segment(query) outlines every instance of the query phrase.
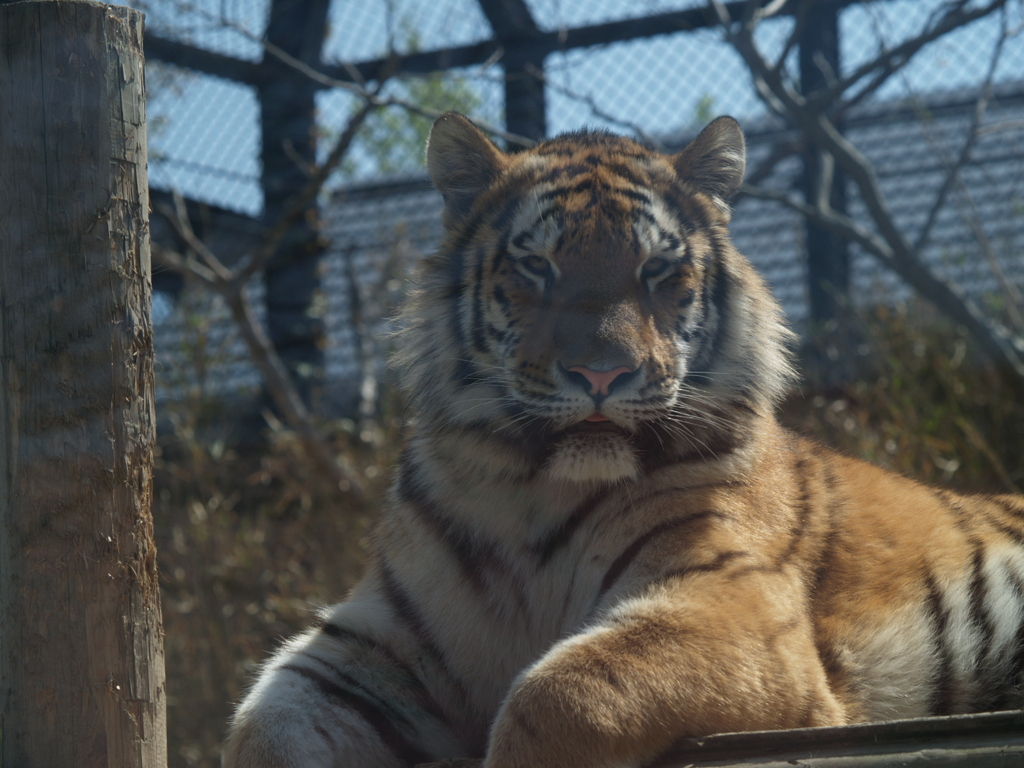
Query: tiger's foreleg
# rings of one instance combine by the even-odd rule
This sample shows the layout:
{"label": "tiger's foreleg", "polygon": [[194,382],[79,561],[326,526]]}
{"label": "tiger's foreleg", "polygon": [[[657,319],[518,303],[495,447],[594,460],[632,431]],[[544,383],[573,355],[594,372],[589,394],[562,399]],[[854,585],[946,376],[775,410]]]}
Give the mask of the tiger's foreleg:
{"label": "tiger's foreleg", "polygon": [[409,639],[391,625],[388,609],[372,600],[354,600],[334,607],[324,623],[287,643],[270,661],[233,717],[222,760],[224,768],[401,768],[466,753],[465,748],[448,725],[439,705],[424,685],[422,673],[405,658],[417,654]]}
{"label": "tiger's foreleg", "polygon": [[589,768],[639,766],[665,751],[677,738],[723,732],[838,724],[846,721],[843,708],[830,691],[796,587],[780,575],[738,574],[732,577],[673,579],[611,609],[597,626],[559,643],[516,681],[495,723],[485,768]]}

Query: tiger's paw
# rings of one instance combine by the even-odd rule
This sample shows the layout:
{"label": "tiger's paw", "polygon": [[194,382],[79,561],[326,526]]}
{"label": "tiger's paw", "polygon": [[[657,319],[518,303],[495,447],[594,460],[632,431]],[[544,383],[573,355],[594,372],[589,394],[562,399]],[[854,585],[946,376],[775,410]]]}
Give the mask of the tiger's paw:
{"label": "tiger's paw", "polygon": [[375,768],[407,768],[411,761],[399,760],[360,713],[340,702],[317,700],[322,692],[311,688],[303,677],[279,672],[260,682],[239,708],[232,722],[222,756],[222,768]]}

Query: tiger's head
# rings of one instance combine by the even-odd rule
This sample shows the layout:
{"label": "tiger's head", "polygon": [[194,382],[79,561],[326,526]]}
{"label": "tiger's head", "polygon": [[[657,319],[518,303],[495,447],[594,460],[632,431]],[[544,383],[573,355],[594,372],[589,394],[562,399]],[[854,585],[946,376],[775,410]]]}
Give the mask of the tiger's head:
{"label": "tiger's head", "polygon": [[728,199],[741,184],[745,165],[745,138],[733,118],[718,118],[678,155],[659,154],[628,138],[600,132],[572,132],[511,155],[501,151],[465,117],[450,112],[435,121],[426,153],[430,177],[444,198],[445,239],[436,254],[426,259],[406,307],[397,366],[424,429],[477,431],[525,452],[527,470],[574,482],[615,481],[636,476],[646,465],[691,452],[715,452],[747,417],[770,410],[788,380],[787,330],[765,285],[727,239]]}

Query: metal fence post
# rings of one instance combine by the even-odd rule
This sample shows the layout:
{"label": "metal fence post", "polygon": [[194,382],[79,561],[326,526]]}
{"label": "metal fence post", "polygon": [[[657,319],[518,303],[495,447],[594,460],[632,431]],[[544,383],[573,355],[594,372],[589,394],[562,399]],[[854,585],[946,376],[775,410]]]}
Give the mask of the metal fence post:
{"label": "metal fence post", "polygon": [[[267,267],[264,277],[268,334],[304,400],[312,406],[322,386],[325,342],[324,307],[320,278],[320,259],[323,249],[315,202],[305,217],[294,225]],[[316,164],[315,100],[318,84],[268,51],[264,53],[263,80],[259,88],[262,137],[262,185],[264,196],[264,222],[271,226],[283,215],[286,202],[306,184],[305,163],[309,168]],[[296,59],[315,67],[320,63],[329,0],[275,0],[271,3],[266,40]]]}
{"label": "metal fence post", "polygon": [[[807,218],[805,227],[810,330],[813,338],[840,317],[842,311],[849,303],[850,264],[848,243]],[[840,60],[838,19],[840,4],[832,0],[812,0],[807,9],[799,46],[799,65],[802,91],[805,96],[828,86],[834,74],[840,72]],[[806,147],[804,155],[803,191],[807,202],[813,204],[825,195],[834,211],[846,212],[846,194],[844,180],[830,157],[814,145]]]}
{"label": "metal fence post", "polygon": [[524,0],[479,0],[480,5],[492,28],[496,38],[504,46],[506,127],[509,132],[539,141],[546,136],[546,114],[545,91],[543,79],[544,54],[530,50],[530,43],[542,35]]}

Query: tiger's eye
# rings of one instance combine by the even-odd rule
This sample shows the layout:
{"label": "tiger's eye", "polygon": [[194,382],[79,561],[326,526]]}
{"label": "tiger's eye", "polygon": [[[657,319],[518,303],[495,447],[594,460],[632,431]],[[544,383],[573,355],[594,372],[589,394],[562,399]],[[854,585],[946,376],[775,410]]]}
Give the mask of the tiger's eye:
{"label": "tiger's eye", "polygon": [[672,267],[672,262],[664,258],[657,257],[646,260],[641,269],[640,276],[642,280],[646,281],[650,284],[655,283],[663,278],[668,274]]}
{"label": "tiger's eye", "polygon": [[550,279],[552,272],[551,263],[545,258],[534,255],[529,255],[521,258],[516,261],[516,268],[524,275],[536,281],[544,282]]}

